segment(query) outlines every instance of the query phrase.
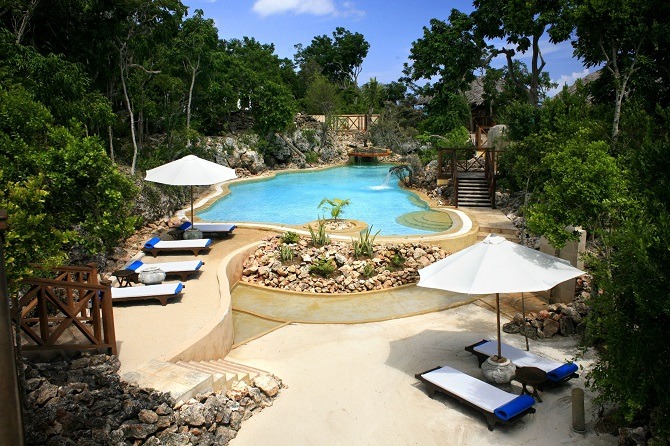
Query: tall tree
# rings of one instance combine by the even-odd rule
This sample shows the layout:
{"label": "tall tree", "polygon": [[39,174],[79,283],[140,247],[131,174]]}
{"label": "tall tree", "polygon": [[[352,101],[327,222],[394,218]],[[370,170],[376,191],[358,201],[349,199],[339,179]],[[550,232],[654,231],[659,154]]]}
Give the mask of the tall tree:
{"label": "tall tree", "polygon": [[[212,19],[204,19],[202,10],[197,8],[193,17],[186,19],[183,23],[180,31],[177,35],[177,39],[176,47],[185,70],[189,75],[188,89],[186,111],[186,130],[188,135],[191,128],[191,112],[193,100],[193,94],[197,76],[201,74],[202,70],[211,68],[211,58],[213,51],[217,48],[218,40],[217,30]],[[190,145],[190,136],[187,136],[187,145]]]}
{"label": "tall tree", "polygon": [[357,84],[358,76],[362,69],[362,63],[368,52],[370,46],[361,33],[352,33],[341,26],[332,33],[332,38],[326,35],[314,37],[311,43],[306,48],[299,44],[295,46],[296,52],[294,58],[298,66],[303,66],[310,60],[315,62],[321,67],[322,73],[332,81],[343,88],[350,84]]}
{"label": "tall tree", "polygon": [[619,0],[604,2],[593,0],[577,0],[570,3],[575,25],[576,38],[573,42],[575,53],[588,67],[595,67],[603,64],[612,81],[614,92],[614,107],[611,136],[613,148],[617,144],[623,101],[631,93],[634,77],[639,70],[656,71],[655,74],[647,73],[646,77],[656,83],[659,78],[668,78],[667,63],[662,63],[663,58],[667,62],[667,50],[670,14],[670,9],[667,2],[643,0]]}
{"label": "tall tree", "polygon": [[[476,35],[483,39],[499,39],[504,43],[499,46],[489,46],[490,56],[504,55],[510,77],[520,89],[526,92],[528,102],[532,105],[537,107],[542,99],[540,87],[542,72],[546,64],[541,51],[540,40],[547,34],[550,43],[556,44],[569,39],[569,25],[567,19],[564,0],[526,0],[474,0],[475,9],[471,16],[476,26]],[[529,52],[531,56],[530,76],[528,84],[523,81],[523,77],[514,64],[516,54]]]}

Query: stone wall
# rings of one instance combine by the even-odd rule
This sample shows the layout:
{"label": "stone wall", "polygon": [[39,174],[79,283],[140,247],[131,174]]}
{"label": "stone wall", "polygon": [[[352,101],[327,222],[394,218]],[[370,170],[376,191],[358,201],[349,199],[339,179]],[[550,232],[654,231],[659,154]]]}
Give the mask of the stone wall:
{"label": "stone wall", "polygon": [[169,394],[134,386],[122,381],[118,376],[119,362],[116,357],[104,355],[84,355],[76,360],[45,363],[25,363],[27,397],[24,411],[25,441],[27,445],[72,445],[76,444],[92,446],[121,445],[185,445],[189,444],[224,445],[235,437],[243,422],[259,410],[272,405],[282,386],[280,379],[270,375],[258,376],[250,386],[242,381],[226,392],[209,392],[177,406]]}

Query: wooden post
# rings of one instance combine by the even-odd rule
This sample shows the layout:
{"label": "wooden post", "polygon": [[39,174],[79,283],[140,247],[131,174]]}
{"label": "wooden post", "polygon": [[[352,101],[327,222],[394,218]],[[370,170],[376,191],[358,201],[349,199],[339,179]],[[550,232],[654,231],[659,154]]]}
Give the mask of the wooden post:
{"label": "wooden post", "polygon": [[0,209],[0,365],[0,396],[0,445],[24,445],[24,433],[22,420],[21,401],[19,396],[17,372],[14,350],[11,319],[9,311],[9,299],[4,259],[4,244],[5,240],[4,233],[7,228],[7,214],[4,209]]}

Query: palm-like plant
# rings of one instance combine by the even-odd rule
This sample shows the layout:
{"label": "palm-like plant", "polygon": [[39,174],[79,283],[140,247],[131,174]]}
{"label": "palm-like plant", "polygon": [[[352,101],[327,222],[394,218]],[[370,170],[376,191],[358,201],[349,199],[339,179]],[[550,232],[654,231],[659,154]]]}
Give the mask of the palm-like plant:
{"label": "palm-like plant", "polygon": [[336,221],[342,213],[344,208],[350,204],[350,199],[344,199],[334,198],[332,199],[324,198],[317,207],[320,208],[325,205],[327,205],[330,207],[330,211],[331,217]]}

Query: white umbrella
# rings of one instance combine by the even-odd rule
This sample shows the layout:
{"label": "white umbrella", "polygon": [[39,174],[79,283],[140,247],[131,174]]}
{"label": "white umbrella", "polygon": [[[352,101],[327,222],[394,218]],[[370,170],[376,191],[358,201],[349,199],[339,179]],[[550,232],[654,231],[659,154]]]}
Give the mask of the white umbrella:
{"label": "white umbrella", "polygon": [[568,262],[509,241],[500,236],[490,234],[485,240],[419,270],[420,279],[418,286],[440,289],[468,294],[496,294],[498,342],[498,356],[501,357],[500,312],[499,293],[537,292],[547,290],[565,281],[581,275],[585,272],[575,268]]}
{"label": "white umbrella", "polygon": [[194,155],[187,155],[187,156],[147,171],[145,180],[170,185],[183,185],[190,186],[191,210],[191,222],[193,222],[193,186],[200,185],[210,185],[220,183],[237,177],[234,169],[212,162],[202,159]]}

